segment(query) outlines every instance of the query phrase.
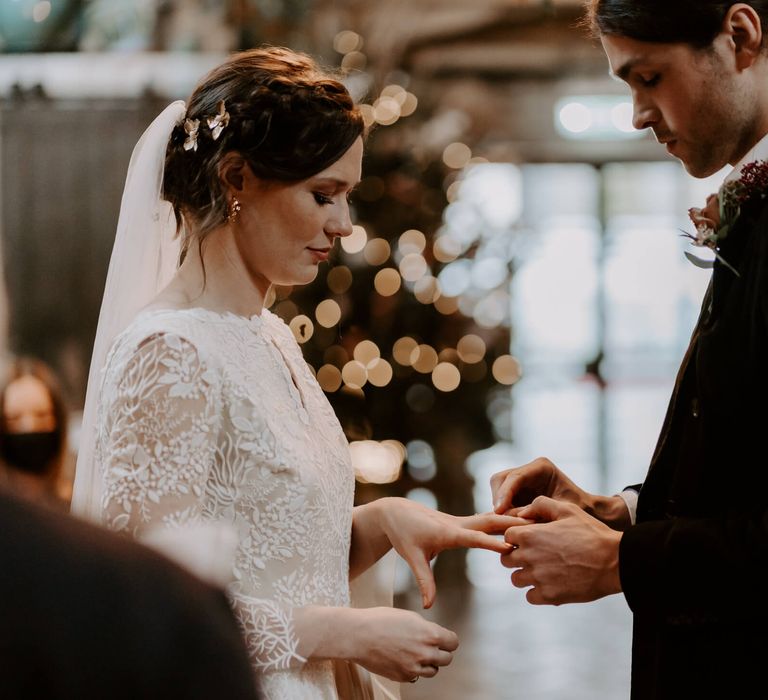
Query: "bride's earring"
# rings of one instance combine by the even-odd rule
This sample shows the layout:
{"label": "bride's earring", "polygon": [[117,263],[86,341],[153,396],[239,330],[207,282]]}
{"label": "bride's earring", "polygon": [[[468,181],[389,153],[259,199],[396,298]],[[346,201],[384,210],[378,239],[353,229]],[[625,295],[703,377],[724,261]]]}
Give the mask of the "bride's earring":
{"label": "bride's earring", "polygon": [[241,205],[237,198],[234,196],[228,206],[228,211],[226,219],[227,223],[233,223],[238,217],[241,210]]}

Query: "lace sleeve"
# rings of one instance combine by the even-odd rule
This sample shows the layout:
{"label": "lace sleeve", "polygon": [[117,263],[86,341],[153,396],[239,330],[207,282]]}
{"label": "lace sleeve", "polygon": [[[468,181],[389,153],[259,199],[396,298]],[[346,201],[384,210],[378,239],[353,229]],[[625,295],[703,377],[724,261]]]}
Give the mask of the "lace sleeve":
{"label": "lace sleeve", "polygon": [[[102,514],[107,527],[146,541],[164,537],[168,530],[195,532],[192,526],[217,515],[208,498],[228,480],[223,474],[230,468],[233,435],[221,435],[222,405],[220,381],[201,359],[196,348],[190,341],[170,333],[161,333],[146,339],[126,359],[113,361],[109,366],[102,390],[102,407],[97,454],[101,464],[103,485]],[[236,591],[230,586],[230,601],[242,632],[254,667],[260,671],[284,670],[302,665],[307,660],[299,653],[300,641],[293,625],[301,610],[259,594],[248,595],[248,586]],[[262,585],[267,586],[274,572],[263,563],[258,571]],[[184,563],[176,550],[168,555]],[[178,549],[178,542],[172,539],[171,550]],[[241,539],[246,531],[239,522]],[[253,532],[244,537],[249,542]]]}
{"label": "lace sleeve", "polygon": [[255,668],[262,672],[267,672],[294,668],[306,662],[306,658],[299,653],[299,640],[294,627],[294,612],[301,613],[269,600],[252,598],[242,594],[231,594],[232,605],[249,653]]}
{"label": "lace sleeve", "polygon": [[116,362],[113,369],[108,369],[102,392],[102,412],[96,456],[101,464],[103,485],[102,512],[105,523],[113,530],[126,531],[137,537],[156,526],[176,527],[199,520],[207,477],[215,456],[215,436],[219,413],[215,377],[201,361],[193,344],[175,335],[167,333],[155,335],[145,340],[126,362]]}

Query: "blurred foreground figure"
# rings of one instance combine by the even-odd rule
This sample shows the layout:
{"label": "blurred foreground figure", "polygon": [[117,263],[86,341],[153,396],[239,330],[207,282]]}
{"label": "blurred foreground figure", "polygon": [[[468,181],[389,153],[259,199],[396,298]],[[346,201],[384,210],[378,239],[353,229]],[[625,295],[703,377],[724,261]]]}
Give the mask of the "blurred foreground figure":
{"label": "blurred foreground figure", "polygon": [[238,629],[223,593],[211,588],[148,549],[90,525],[0,492],[0,696],[5,700],[62,699],[191,700],[251,700],[256,697],[254,679]]}
{"label": "blurred foreground figure", "polygon": [[67,452],[68,413],[57,378],[46,364],[34,358],[22,357],[12,361],[0,390],[0,459],[2,463],[0,483],[4,483],[8,490],[24,498],[66,510],[71,494],[71,486],[64,477],[63,467]]}

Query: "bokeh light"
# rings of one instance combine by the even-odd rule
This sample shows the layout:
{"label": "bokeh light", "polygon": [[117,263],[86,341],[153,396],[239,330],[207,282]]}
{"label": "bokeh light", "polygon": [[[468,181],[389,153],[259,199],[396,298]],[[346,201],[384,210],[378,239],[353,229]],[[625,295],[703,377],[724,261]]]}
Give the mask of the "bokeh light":
{"label": "bokeh light", "polygon": [[428,270],[428,266],[426,261],[422,255],[417,253],[412,253],[404,256],[399,265],[400,272],[402,276],[406,281],[415,282],[426,274]]}
{"label": "bokeh light", "polygon": [[403,461],[403,448],[394,441],[377,442],[372,440],[352,441],[349,446],[351,460],[356,478],[359,482],[381,484],[394,482],[400,477]]}
{"label": "bokeh light", "polygon": [[434,408],[435,399],[435,395],[432,388],[421,383],[417,383],[408,388],[406,392],[406,403],[411,411],[415,413],[426,413]]}
{"label": "bokeh light", "polygon": [[492,365],[492,372],[494,377],[500,384],[511,385],[517,382],[522,377],[522,370],[519,361],[511,355],[504,355],[497,358]]}
{"label": "bokeh light", "polygon": [[459,309],[459,299],[456,297],[442,295],[433,303],[438,312],[444,315],[450,315],[456,313]]}
{"label": "bokeh light", "polygon": [[438,363],[438,356],[436,350],[432,347],[426,344],[420,344],[411,354],[411,366],[418,372],[425,374],[431,373],[435,368]]}
{"label": "bokeh light", "polygon": [[327,364],[321,367],[317,373],[317,380],[323,390],[328,393],[336,392],[341,387],[342,381],[342,375],[340,370],[335,365]]}
{"label": "bokeh light", "polygon": [[484,358],[487,349],[485,341],[480,337],[474,334],[468,334],[461,338],[457,345],[457,352],[462,361],[468,364],[472,364],[480,362]]}
{"label": "bokeh light", "polygon": [[393,357],[400,365],[410,367],[412,364],[412,358],[414,355],[414,351],[418,350],[418,344],[416,340],[411,337],[405,336],[397,340],[393,346]]}
{"label": "bokeh light", "polygon": [[448,168],[459,169],[464,168],[472,157],[472,152],[467,144],[456,142],[448,145],[443,151],[442,160]]}
{"label": "bokeh light", "polygon": [[415,282],[413,291],[416,298],[421,304],[432,304],[441,296],[441,292],[439,284],[436,278],[430,275],[426,275]]}
{"label": "bokeh light", "polygon": [[390,383],[393,377],[393,369],[390,363],[383,358],[379,358],[369,364],[367,371],[369,383],[377,387],[385,387]]}
{"label": "bokeh light", "polygon": [[354,51],[359,51],[363,45],[363,38],[354,31],[346,30],[340,32],[334,37],[333,44],[334,50],[341,54],[348,54]]}
{"label": "bokeh light", "polygon": [[359,51],[353,51],[346,54],[341,61],[341,68],[346,71],[361,71],[365,69],[367,64],[367,58],[365,54]]}
{"label": "bokeh light", "polygon": [[368,240],[368,236],[365,228],[359,225],[354,225],[352,233],[348,236],[341,238],[341,245],[345,252],[352,254],[358,253],[364,249]]}
{"label": "bokeh light", "polygon": [[436,476],[437,468],[434,452],[430,444],[423,440],[419,439],[409,441],[405,447],[408,472],[411,477],[417,481],[425,482],[430,480]]}
{"label": "bokeh light", "polygon": [[332,299],[327,299],[318,304],[315,314],[318,324],[326,328],[330,328],[338,324],[341,318],[341,309],[338,303]]}
{"label": "bokeh light", "polygon": [[455,390],[460,385],[461,377],[459,370],[455,365],[449,362],[440,362],[434,369],[432,373],[432,382],[437,389],[444,392],[450,392]]}
{"label": "bokeh light", "polygon": [[390,258],[391,250],[389,243],[385,240],[381,238],[376,238],[369,241],[365,247],[363,254],[367,263],[373,266],[382,265]]}
{"label": "bokeh light", "polygon": [[353,276],[351,271],[347,266],[341,265],[329,270],[326,280],[327,285],[331,291],[337,294],[342,294],[348,291],[352,284],[353,280]]}
{"label": "bokeh light", "polygon": [[297,315],[291,320],[289,325],[297,341],[302,344],[305,343],[312,338],[314,331],[314,325],[311,319],[305,315]]}
{"label": "bokeh light", "polygon": [[363,340],[354,347],[353,355],[354,359],[361,364],[367,369],[373,366],[373,364],[379,360],[380,356],[380,349],[373,341],[367,340]]}
{"label": "bokeh light", "polygon": [[377,292],[383,296],[391,296],[399,291],[402,282],[401,277],[397,270],[390,268],[386,268],[379,271],[374,278],[374,286]]}
{"label": "bokeh light", "polygon": [[361,389],[367,383],[367,373],[365,365],[355,360],[351,360],[345,364],[342,370],[342,378],[345,384],[352,388]]}
{"label": "bokeh light", "polygon": [[398,240],[398,249],[403,255],[414,254],[421,254],[425,250],[426,244],[426,237],[421,231],[414,229],[409,229],[402,234]]}
{"label": "bokeh light", "polygon": [[47,0],[43,0],[39,2],[36,2],[32,9],[32,18],[34,22],[39,23],[45,21],[50,15],[52,7],[51,3]]}
{"label": "bokeh light", "polygon": [[438,503],[435,495],[430,489],[418,487],[409,491],[404,495],[407,499],[412,500],[423,505],[428,508],[433,509],[437,509]]}
{"label": "bokeh light", "polygon": [[440,236],[434,241],[433,248],[433,255],[438,262],[445,263],[450,263],[457,259],[463,251],[461,243],[455,238],[449,235],[445,234]]}
{"label": "bokeh light", "polygon": [[350,360],[349,355],[346,349],[339,345],[333,345],[325,350],[323,357],[325,363],[332,364],[340,369]]}

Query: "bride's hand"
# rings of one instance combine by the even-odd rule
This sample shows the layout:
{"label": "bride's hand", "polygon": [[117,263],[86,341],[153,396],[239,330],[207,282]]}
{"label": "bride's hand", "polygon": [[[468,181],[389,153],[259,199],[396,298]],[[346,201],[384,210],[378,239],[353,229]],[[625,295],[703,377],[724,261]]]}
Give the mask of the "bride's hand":
{"label": "bride's hand", "polygon": [[458,647],[458,638],[454,632],[424,619],[415,612],[391,608],[370,608],[355,611],[357,620],[347,639],[349,646],[348,657],[372,672],[399,682],[410,681],[417,677],[434,677],[440,668],[451,664],[453,653]]}
{"label": "bride's hand", "polygon": [[483,548],[505,555],[511,546],[493,535],[503,534],[509,527],[530,522],[516,517],[488,513],[459,517],[440,512],[404,498],[383,498],[375,502],[380,512],[379,523],[392,546],[408,564],[413,572],[420,590],[424,609],[432,606],[436,592],[434,577],[429,562],[443,550],[458,548]]}

